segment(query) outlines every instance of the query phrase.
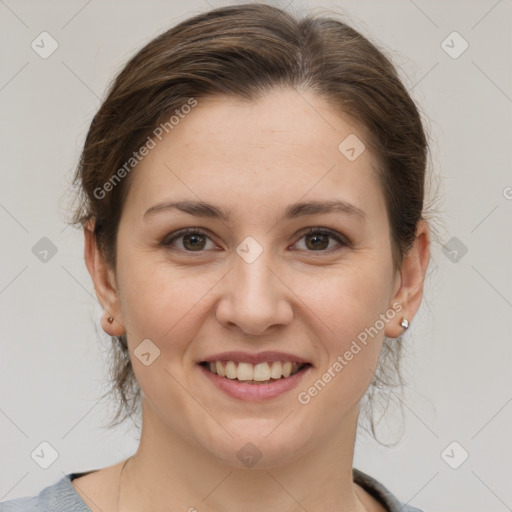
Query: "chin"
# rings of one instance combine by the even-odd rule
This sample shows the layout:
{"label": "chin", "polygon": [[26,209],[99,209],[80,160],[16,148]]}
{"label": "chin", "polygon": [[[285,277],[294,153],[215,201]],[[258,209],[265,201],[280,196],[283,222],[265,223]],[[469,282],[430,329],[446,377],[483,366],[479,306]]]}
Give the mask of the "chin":
{"label": "chin", "polygon": [[[297,439],[298,428],[286,429],[281,426],[276,427],[282,419],[274,423],[272,428],[268,429],[268,422],[259,430],[252,427],[248,435],[248,429],[237,431],[229,430],[233,437],[225,436],[217,441],[209,442],[204,444],[204,449],[210,452],[215,457],[227,465],[237,469],[248,469],[261,470],[275,468],[283,465],[298,457],[305,447],[306,440],[302,438]],[[281,432],[277,432],[281,428]]]}

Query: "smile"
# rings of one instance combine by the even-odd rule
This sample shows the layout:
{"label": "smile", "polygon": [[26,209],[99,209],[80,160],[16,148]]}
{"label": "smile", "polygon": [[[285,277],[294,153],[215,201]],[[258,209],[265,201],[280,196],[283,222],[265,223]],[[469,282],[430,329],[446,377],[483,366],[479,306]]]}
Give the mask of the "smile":
{"label": "smile", "polygon": [[272,361],[253,364],[245,362],[227,361],[202,362],[201,365],[214,374],[227,379],[242,381],[248,384],[267,384],[281,379],[285,379],[294,375],[308,365],[308,363],[302,363],[287,361]]}
{"label": "smile", "polygon": [[214,387],[232,399],[247,401],[258,402],[275,399],[297,387],[299,383],[314,367],[309,363],[294,361],[262,361],[251,363],[244,361],[221,359],[198,363],[198,367],[206,378]]}

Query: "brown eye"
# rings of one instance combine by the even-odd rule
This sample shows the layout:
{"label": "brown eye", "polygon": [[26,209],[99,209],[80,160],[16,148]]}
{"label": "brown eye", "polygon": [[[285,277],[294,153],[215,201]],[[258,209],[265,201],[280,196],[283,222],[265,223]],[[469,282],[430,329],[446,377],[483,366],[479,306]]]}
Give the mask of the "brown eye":
{"label": "brown eye", "polygon": [[[170,238],[166,238],[161,244],[174,250],[183,250],[187,252],[200,252],[207,248],[208,241],[210,240],[211,244],[214,245],[208,236],[203,231],[195,229],[185,229],[172,234]],[[182,242],[179,242],[180,238]]]}
{"label": "brown eye", "polygon": [[311,234],[305,236],[306,242],[306,246],[313,250],[322,250],[326,249],[329,245],[329,236],[321,234]]}
{"label": "brown eye", "polygon": [[205,245],[205,237],[201,234],[188,234],[183,236],[183,246],[188,250],[193,250],[191,251],[199,250],[203,249]]}
{"label": "brown eye", "polygon": [[[305,240],[304,248],[298,247],[299,249],[311,252],[323,252],[337,246],[347,246],[348,244],[341,236],[336,233],[329,230],[314,228],[313,227],[300,238]],[[333,247],[331,243],[332,239],[336,242]]]}

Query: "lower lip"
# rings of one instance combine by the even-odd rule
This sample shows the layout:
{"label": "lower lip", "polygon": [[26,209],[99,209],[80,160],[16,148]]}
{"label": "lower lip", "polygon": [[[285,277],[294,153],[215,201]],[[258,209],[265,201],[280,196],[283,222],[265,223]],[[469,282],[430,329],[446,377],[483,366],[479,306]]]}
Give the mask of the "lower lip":
{"label": "lower lip", "polygon": [[199,366],[204,375],[219,389],[231,397],[247,401],[260,401],[274,398],[296,387],[300,381],[310,370],[312,366],[307,366],[293,375],[287,378],[283,378],[266,384],[250,384],[238,381],[237,379],[229,379],[225,377],[221,377],[211,372],[200,364]]}

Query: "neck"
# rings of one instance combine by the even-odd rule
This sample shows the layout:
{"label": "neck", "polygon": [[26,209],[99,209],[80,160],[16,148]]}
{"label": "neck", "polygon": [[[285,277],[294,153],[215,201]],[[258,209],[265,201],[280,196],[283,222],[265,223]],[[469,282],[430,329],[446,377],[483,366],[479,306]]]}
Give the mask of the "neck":
{"label": "neck", "polygon": [[138,511],[149,508],[154,512],[166,512],[170,509],[188,511],[235,512],[241,510],[252,512],[279,510],[286,512],[307,510],[311,512],[326,510],[350,512],[360,512],[366,509],[359,500],[357,491],[352,479],[352,465],[358,412],[356,408],[328,443],[311,447],[302,453],[291,456],[285,463],[257,470],[258,464],[249,469],[238,469],[222,461],[190,440],[174,434],[159,421],[156,415],[148,414],[148,404],[143,404],[143,424],[140,443],[137,452],[127,460],[121,473],[119,492],[119,512]]}

